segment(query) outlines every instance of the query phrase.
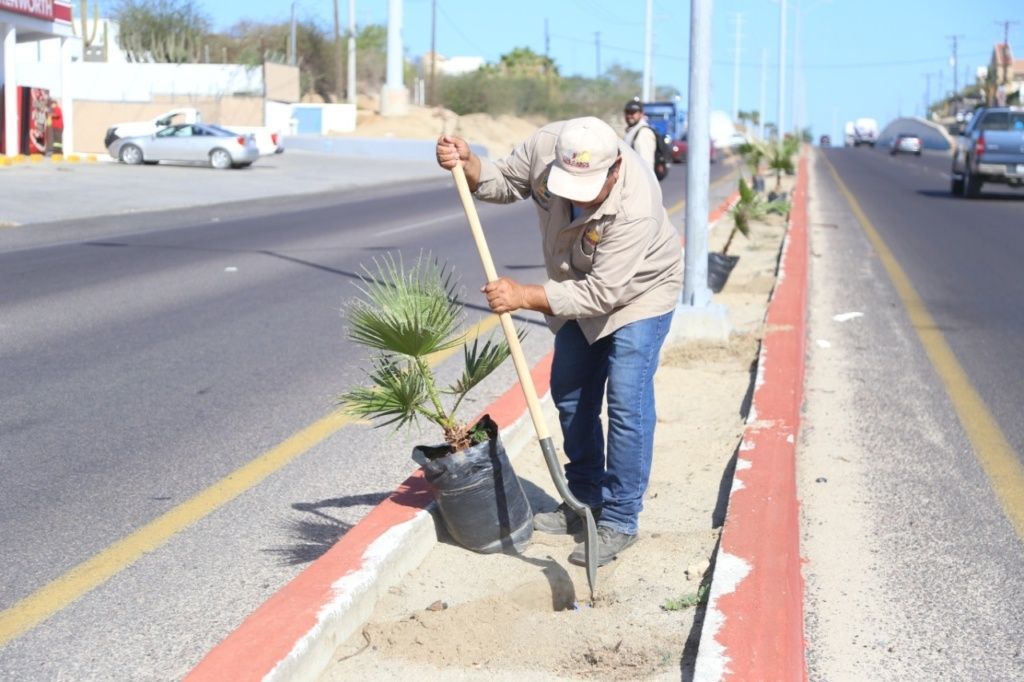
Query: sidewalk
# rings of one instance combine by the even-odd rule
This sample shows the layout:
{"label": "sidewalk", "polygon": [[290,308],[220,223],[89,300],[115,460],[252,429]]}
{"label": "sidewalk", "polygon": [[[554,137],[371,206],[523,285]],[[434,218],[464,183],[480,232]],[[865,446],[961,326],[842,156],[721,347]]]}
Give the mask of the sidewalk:
{"label": "sidewalk", "polygon": [[249,168],[221,171],[198,165],[125,166],[102,156],[99,162],[87,163],[55,162],[49,159],[0,168],[0,229],[30,224],[102,216],[111,216],[320,193],[440,178],[437,165],[430,157],[420,160],[351,157],[293,149],[283,154],[263,157]]}
{"label": "sidewalk", "polygon": [[[430,496],[416,474],[327,553],[256,612],[191,673],[189,680],[240,679],[396,679],[416,676],[433,679],[552,679],[586,677],[604,679],[691,679],[722,679],[732,657],[744,655],[733,640],[720,643],[714,635],[725,621],[733,636],[744,631],[743,617],[727,603],[735,585],[729,571],[712,585],[711,629],[702,628],[709,575],[702,576],[717,549],[729,495],[744,487],[733,475],[744,434],[757,427],[765,434],[776,433],[763,423],[747,424],[756,382],[758,394],[772,393],[776,379],[766,386],[764,366],[757,366],[759,341],[767,335],[802,335],[802,327],[766,328],[766,309],[776,283],[776,266],[785,229],[782,218],[774,217],[754,227],[750,240],[735,239],[732,253],[742,256],[725,289],[715,300],[727,306],[734,331],[729,343],[666,346],[655,382],[659,412],[654,464],[638,542],[613,563],[599,570],[596,602],[590,607],[584,569],[567,563],[573,539],[536,533],[523,555],[476,555],[455,545],[425,510]],[[489,409],[503,427],[503,440],[535,510],[552,509],[558,502],[515,385],[504,398]],[[533,370],[539,393],[547,393],[550,357]],[[786,273],[799,298],[807,286],[795,267]],[[778,529],[744,523],[768,544]],[[729,226],[724,223],[710,235],[713,249],[725,242]],[[549,427],[558,426],[552,405],[544,400]],[[760,568],[759,557],[741,555],[741,561]],[[750,453],[741,454],[742,470],[752,467]],[[799,259],[799,244],[786,260]],[[771,566],[757,575],[774,576]],[[797,549],[783,544],[783,554]]]}

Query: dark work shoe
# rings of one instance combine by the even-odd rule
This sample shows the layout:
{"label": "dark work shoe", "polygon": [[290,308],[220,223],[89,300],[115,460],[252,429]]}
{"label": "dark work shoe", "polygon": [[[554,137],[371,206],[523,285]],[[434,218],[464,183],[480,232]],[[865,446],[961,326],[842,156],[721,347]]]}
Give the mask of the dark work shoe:
{"label": "dark work shoe", "polygon": [[[638,536],[618,532],[607,526],[597,526],[597,565],[602,566],[615,559],[616,555],[636,542]],[[586,564],[585,542],[581,542],[574,549],[568,558],[571,563],[582,566]]]}
{"label": "dark work shoe", "polygon": [[[583,529],[583,519],[564,501],[554,511],[534,514],[534,529],[541,532],[552,534],[575,534]],[[601,508],[591,508],[595,521],[600,518]]]}

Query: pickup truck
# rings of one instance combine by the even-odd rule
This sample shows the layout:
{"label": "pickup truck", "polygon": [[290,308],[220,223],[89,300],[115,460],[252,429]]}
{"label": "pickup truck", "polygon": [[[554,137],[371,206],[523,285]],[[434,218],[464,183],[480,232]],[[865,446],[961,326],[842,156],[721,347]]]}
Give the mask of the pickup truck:
{"label": "pickup truck", "polygon": [[[128,137],[149,136],[170,125],[201,122],[201,116],[198,110],[190,107],[167,111],[152,119],[145,121],[118,123],[108,128],[104,140],[104,146],[109,149],[116,140]],[[222,125],[221,127],[235,133],[253,136],[261,156],[284,152],[282,134],[265,127]]]}
{"label": "pickup truck", "polygon": [[998,183],[1018,187],[1024,186],[1024,107],[993,107],[977,109],[968,123],[959,131],[953,156],[951,174],[951,193],[968,198],[978,197],[983,183]]}

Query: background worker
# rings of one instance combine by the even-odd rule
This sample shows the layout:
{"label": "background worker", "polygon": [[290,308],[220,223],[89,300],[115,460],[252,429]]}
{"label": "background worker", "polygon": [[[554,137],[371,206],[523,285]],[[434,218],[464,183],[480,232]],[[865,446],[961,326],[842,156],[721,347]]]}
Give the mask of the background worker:
{"label": "background worker", "polygon": [[[681,287],[682,271],[680,240],[663,207],[661,189],[649,166],[600,119],[588,117],[548,124],[518,146],[508,156],[495,162],[475,156],[464,139],[442,135],[435,148],[439,165],[449,170],[461,163],[476,198],[496,204],[531,198],[537,208],[547,279],[543,284],[525,284],[503,277],[482,287],[492,311],[499,313],[525,309],[543,312],[556,338],[550,390],[558,410],[568,464],[564,467],[569,487],[575,497],[592,508],[598,520],[598,565],[603,565],[637,540],[639,515],[650,474],[656,420],[653,377]],[[535,515],[534,527],[541,532],[571,534],[581,529],[580,518],[564,503],[553,511]],[[585,565],[584,543],[579,543],[568,559]],[[608,408],[607,448],[600,412],[606,397]]]}
{"label": "background worker", "polygon": [[655,163],[656,143],[657,132],[649,125],[643,112],[640,102],[636,100],[631,100],[624,106],[624,117],[626,125],[624,140],[646,162],[648,167],[653,168]]}
{"label": "background worker", "polygon": [[63,146],[62,142],[64,126],[63,112],[59,104],[56,100],[50,99],[50,115],[51,153],[56,154],[63,154]]}

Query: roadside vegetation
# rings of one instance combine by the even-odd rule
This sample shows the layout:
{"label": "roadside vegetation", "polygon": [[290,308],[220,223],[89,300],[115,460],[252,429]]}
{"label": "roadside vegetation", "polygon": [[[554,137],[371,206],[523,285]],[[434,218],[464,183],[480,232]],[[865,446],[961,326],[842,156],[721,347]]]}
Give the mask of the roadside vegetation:
{"label": "roadside vegetation", "polygon": [[[613,115],[619,113],[623,103],[641,91],[641,73],[613,63],[597,77],[563,76],[554,60],[521,46],[501,56],[498,62],[459,76],[436,74],[428,105],[446,108],[460,115],[475,113],[554,119],[583,115]],[[88,37],[90,14],[109,16],[120,25],[119,43],[133,61],[176,63],[235,63],[257,65],[267,62],[286,63],[291,22],[262,23],[243,19],[225,31],[215,31],[199,0],[113,0],[109,8],[81,0],[75,6],[76,22],[82,24],[82,33]],[[342,101],[348,86],[345,82],[348,32],[334,22],[330,26],[307,14],[298,16],[296,30],[296,57],[301,76],[301,90],[304,97],[314,96],[326,102]],[[366,25],[356,32],[356,68],[357,92],[376,97],[386,78],[386,26]],[[429,55],[405,63],[405,84],[410,87],[416,78],[429,82]],[[675,88],[658,86],[654,99],[669,100],[680,94]],[[337,17],[339,0],[334,0],[334,12]]]}

